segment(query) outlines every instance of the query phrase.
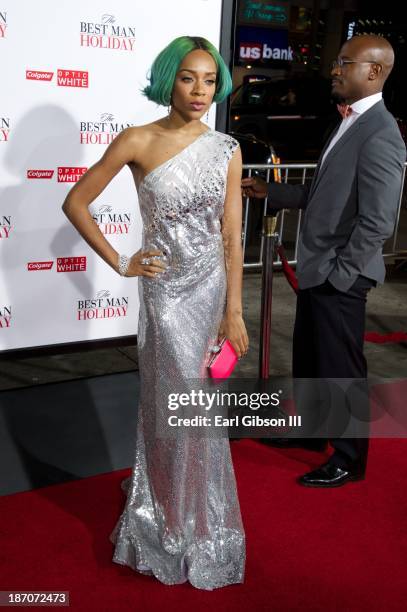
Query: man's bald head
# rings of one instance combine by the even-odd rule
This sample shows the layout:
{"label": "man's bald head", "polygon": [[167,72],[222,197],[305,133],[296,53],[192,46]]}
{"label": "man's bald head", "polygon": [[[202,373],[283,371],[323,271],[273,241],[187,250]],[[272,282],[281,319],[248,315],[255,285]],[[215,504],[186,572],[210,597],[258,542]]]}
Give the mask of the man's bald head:
{"label": "man's bald head", "polygon": [[356,36],[347,41],[342,47],[341,54],[350,52],[354,54],[356,53],[358,58],[363,59],[367,59],[370,61],[375,61],[382,67],[382,71],[381,75],[384,83],[393,68],[394,62],[394,51],[392,45],[384,37],[373,35],[362,35],[360,36]]}
{"label": "man's bald head", "polygon": [[353,37],[344,43],[338,56],[343,62],[342,66],[335,65],[331,73],[333,82],[332,91],[333,97],[338,100],[345,101],[350,104],[357,100],[382,91],[384,84],[394,65],[394,52],[390,43],[382,37],[374,35],[364,35]]}

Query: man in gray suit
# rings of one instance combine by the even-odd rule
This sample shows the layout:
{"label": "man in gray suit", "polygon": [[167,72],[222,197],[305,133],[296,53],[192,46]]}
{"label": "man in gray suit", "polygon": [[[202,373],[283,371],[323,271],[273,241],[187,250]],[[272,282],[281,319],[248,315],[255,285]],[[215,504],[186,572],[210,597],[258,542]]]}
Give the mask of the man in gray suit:
{"label": "man in gray suit", "polygon": [[[298,249],[297,272],[299,287],[293,341],[293,379],[367,379],[367,368],[363,351],[366,296],[371,287],[384,282],[385,272],[382,251],[383,242],[393,233],[400,193],[402,172],[406,157],[406,149],[395,120],[387,110],[382,99],[382,88],[393,67],[394,53],[389,41],[377,36],[360,36],[348,40],[342,47],[337,60],[332,63],[332,95],[343,118],[322,151],[311,185],[268,184],[259,178],[242,179],[243,193],[250,197],[268,198],[273,208],[305,208]],[[327,463],[299,478],[300,485],[316,487],[333,487],[364,478],[368,451],[368,437],[354,438],[339,437],[329,440],[334,451]],[[285,446],[301,445],[300,441],[285,439]],[[303,440],[302,444],[310,448],[313,440]],[[321,440],[314,440],[321,447]]]}

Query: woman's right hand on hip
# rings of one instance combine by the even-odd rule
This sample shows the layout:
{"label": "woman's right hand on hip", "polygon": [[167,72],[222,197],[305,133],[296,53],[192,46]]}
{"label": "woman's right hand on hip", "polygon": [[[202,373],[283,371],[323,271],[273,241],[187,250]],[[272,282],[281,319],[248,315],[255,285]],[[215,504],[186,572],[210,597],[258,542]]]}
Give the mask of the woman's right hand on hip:
{"label": "woman's right hand on hip", "polygon": [[158,258],[164,258],[164,254],[158,250],[150,250],[144,251],[141,249],[131,257],[126,276],[142,276],[150,278],[154,278],[163,272],[164,272],[167,267],[167,263]]}

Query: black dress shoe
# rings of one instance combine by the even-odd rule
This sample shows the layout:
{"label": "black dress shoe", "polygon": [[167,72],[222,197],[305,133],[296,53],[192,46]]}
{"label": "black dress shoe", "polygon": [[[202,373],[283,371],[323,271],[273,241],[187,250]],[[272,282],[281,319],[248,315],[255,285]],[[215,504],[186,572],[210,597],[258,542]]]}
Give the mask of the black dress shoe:
{"label": "black dress shoe", "polygon": [[352,471],[341,468],[329,462],[316,469],[298,478],[299,484],[309,487],[318,487],[325,488],[342,486],[348,482],[362,480],[364,479],[364,473],[357,471]]}
{"label": "black dress shoe", "polygon": [[327,449],[327,441],[322,439],[315,438],[315,439],[287,438],[267,438],[261,440],[273,447],[285,449],[286,448],[302,448],[313,451],[322,452]]}

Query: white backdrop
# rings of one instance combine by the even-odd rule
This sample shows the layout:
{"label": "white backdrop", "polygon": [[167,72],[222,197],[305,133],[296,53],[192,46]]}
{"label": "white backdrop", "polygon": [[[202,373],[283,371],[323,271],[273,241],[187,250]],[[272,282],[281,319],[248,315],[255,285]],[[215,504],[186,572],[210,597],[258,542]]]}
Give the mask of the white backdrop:
{"label": "white backdrop", "polygon": [[[73,181],[100,158],[109,143],[122,128],[154,120],[166,113],[166,109],[156,106],[140,94],[140,88],[146,85],[146,74],[156,54],[175,37],[186,34],[203,36],[219,45],[222,0],[108,0],[107,4],[95,0],[60,2],[53,0],[0,0],[0,52],[1,74],[0,115],[0,350],[115,337],[137,333],[138,307],[137,279],[123,279],[97,257],[67,220],[60,207]],[[130,254],[140,247],[141,225],[135,188],[130,172],[126,167],[90,207],[104,234],[119,252]],[[216,109],[212,107],[208,123],[214,128]]]}

